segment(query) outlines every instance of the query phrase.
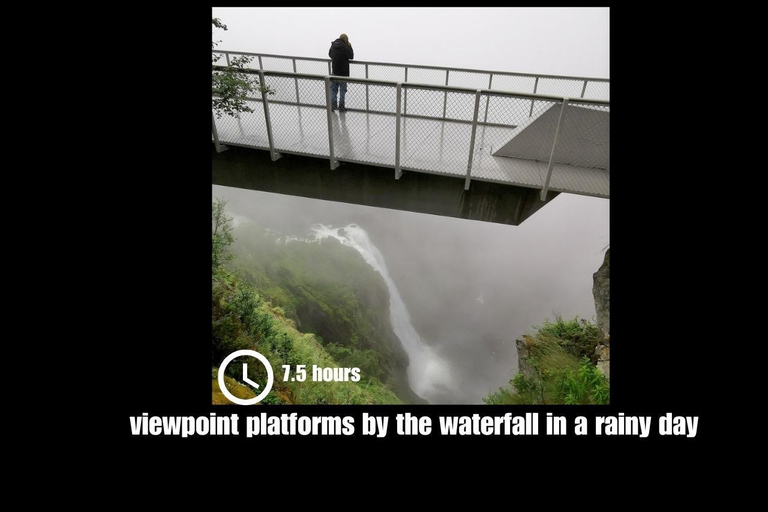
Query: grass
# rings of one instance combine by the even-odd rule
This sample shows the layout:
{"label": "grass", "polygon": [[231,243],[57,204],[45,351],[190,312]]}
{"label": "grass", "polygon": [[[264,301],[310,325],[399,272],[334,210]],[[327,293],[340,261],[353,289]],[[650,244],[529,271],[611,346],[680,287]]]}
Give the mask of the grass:
{"label": "grass", "polygon": [[533,335],[523,335],[523,341],[527,347],[529,372],[518,372],[510,382],[510,388],[501,388],[484,399],[485,403],[494,405],[501,404],[524,405],[535,404],[607,404],[609,400],[609,382],[595,365],[593,359],[595,347],[601,336],[595,325],[588,321],[575,319],[566,322],[559,317],[553,322],[546,321]]}
{"label": "grass", "polygon": [[[226,376],[224,378],[226,387],[229,392],[236,397],[242,399],[249,399],[255,397],[256,395],[251,389],[239,383],[230,377]],[[218,383],[218,369],[213,369],[212,384],[212,403],[215,405],[224,405],[232,403],[226,397],[221,390]]]}

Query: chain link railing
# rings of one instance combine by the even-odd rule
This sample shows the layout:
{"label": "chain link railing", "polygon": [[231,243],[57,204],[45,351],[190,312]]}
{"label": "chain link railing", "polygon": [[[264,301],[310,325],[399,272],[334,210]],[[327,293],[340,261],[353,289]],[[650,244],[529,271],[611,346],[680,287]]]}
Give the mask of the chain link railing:
{"label": "chain link railing", "polygon": [[[594,99],[610,101],[609,79],[598,78],[535,74],[455,68],[352,60],[350,64],[350,77],[396,82],[452,86],[466,88],[510,91]],[[253,57],[249,67],[266,71],[278,71],[325,75],[331,75],[331,59],[313,58],[221,50],[211,50],[214,54],[224,56],[228,61],[231,57],[247,55]],[[223,65],[224,58],[219,63]]]}
{"label": "chain link railing", "polygon": [[[422,69],[408,70],[408,80],[415,77],[428,83],[404,82],[406,71],[388,66],[358,65],[358,71],[349,77],[333,77],[323,72],[325,63],[319,59],[310,62],[262,56],[262,65],[279,62],[284,71],[247,70],[243,73],[259,75],[261,82],[275,93],[248,98],[254,112],[213,118],[215,143],[243,146],[269,150],[274,160],[287,153],[329,158],[332,170],[342,161],[394,168],[396,179],[405,170],[463,177],[468,190],[472,179],[512,184],[541,189],[543,198],[550,190],[609,197],[608,101],[573,99],[568,95],[498,91],[499,84],[536,84],[537,78],[518,76],[496,76],[482,87],[464,88],[434,82],[450,82],[452,76],[479,86],[484,78],[479,73]],[[331,81],[347,83],[346,111],[331,111]],[[560,79],[547,86],[566,93],[581,92],[578,80]],[[608,84],[588,83],[588,87],[608,89]],[[379,79],[389,67],[389,77],[402,80]],[[301,69],[311,69],[322,73],[302,73]]]}

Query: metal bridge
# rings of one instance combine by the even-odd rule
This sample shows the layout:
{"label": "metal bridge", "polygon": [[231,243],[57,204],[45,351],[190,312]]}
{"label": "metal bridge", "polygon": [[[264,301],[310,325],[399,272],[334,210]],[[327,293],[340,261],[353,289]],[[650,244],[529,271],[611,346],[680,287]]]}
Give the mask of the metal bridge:
{"label": "metal bridge", "polygon": [[[213,140],[217,154],[230,145],[267,150],[274,162],[284,153],[328,159],[332,170],[342,161],[394,169],[393,179],[400,180],[404,171],[463,179],[463,190],[470,191],[476,182],[530,189],[538,193],[542,205],[559,192],[609,198],[609,136],[610,84],[608,79],[528,74],[350,60],[350,77],[331,77],[330,59],[322,59],[214,50],[221,63],[246,55],[251,57],[248,72],[258,76],[261,83],[275,92],[247,99],[254,112],[213,118]],[[347,82],[346,113],[330,110],[330,81]],[[504,221],[515,224],[522,221],[519,210],[515,221]]]}

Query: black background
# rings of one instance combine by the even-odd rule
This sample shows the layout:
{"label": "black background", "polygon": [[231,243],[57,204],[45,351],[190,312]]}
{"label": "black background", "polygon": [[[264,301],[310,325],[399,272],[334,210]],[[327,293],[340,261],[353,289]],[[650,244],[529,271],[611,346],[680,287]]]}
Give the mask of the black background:
{"label": "black background", "polygon": [[[100,431],[112,446],[122,446],[127,454],[179,448],[183,451],[205,445],[216,450],[237,448],[253,455],[285,450],[288,446],[315,447],[329,442],[341,449],[352,443],[363,449],[374,447],[481,447],[487,456],[531,448],[536,451],[568,445],[588,454],[611,454],[615,445],[641,453],[654,446],[666,453],[699,454],[704,440],[717,435],[716,415],[703,412],[706,404],[717,400],[710,391],[718,387],[710,340],[719,335],[720,313],[710,299],[712,279],[701,272],[699,265],[713,246],[706,222],[718,213],[695,205],[700,196],[690,186],[693,163],[690,133],[696,122],[665,81],[654,82],[649,76],[683,80],[676,39],[668,37],[678,20],[616,7],[611,10],[611,296],[611,405],[590,407],[388,406],[349,406],[211,407],[209,232],[211,193],[209,86],[209,8],[200,7],[179,18],[178,11],[160,14],[144,27],[153,37],[133,41],[125,51],[134,69],[114,76],[124,91],[121,108],[126,120],[113,144],[102,149],[123,169],[110,183],[121,196],[117,235],[106,243],[106,256],[119,255],[120,271],[111,273],[104,331],[95,346],[119,362],[120,369],[97,408],[109,407]],[[218,414],[298,413],[302,415],[354,415],[357,434],[350,438],[262,436],[254,438],[131,436],[129,415],[207,415],[212,411]],[[440,437],[438,415],[525,413],[538,410],[542,435],[535,437],[496,436]],[[542,434],[546,411],[572,418],[584,414],[592,426],[595,415],[642,415],[654,417],[651,438],[576,436],[551,437]],[[695,439],[656,436],[657,417],[667,413],[701,417]],[[402,437],[394,435],[394,415],[404,411],[433,417],[433,435]],[[362,438],[360,420],[363,412],[390,416],[389,435],[384,439]]]}

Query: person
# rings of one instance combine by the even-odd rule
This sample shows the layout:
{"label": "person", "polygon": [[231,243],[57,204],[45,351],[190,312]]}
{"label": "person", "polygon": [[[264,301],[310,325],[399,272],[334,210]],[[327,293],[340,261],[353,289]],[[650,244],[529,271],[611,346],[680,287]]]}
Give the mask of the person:
{"label": "person", "polygon": [[[332,61],[332,74],[335,76],[350,76],[350,70],[349,61],[354,58],[354,52],[351,44],[346,34],[342,33],[339,38],[332,42],[328,54]],[[331,102],[332,110],[346,111],[345,102],[347,83],[345,82],[332,81],[331,90]]]}

